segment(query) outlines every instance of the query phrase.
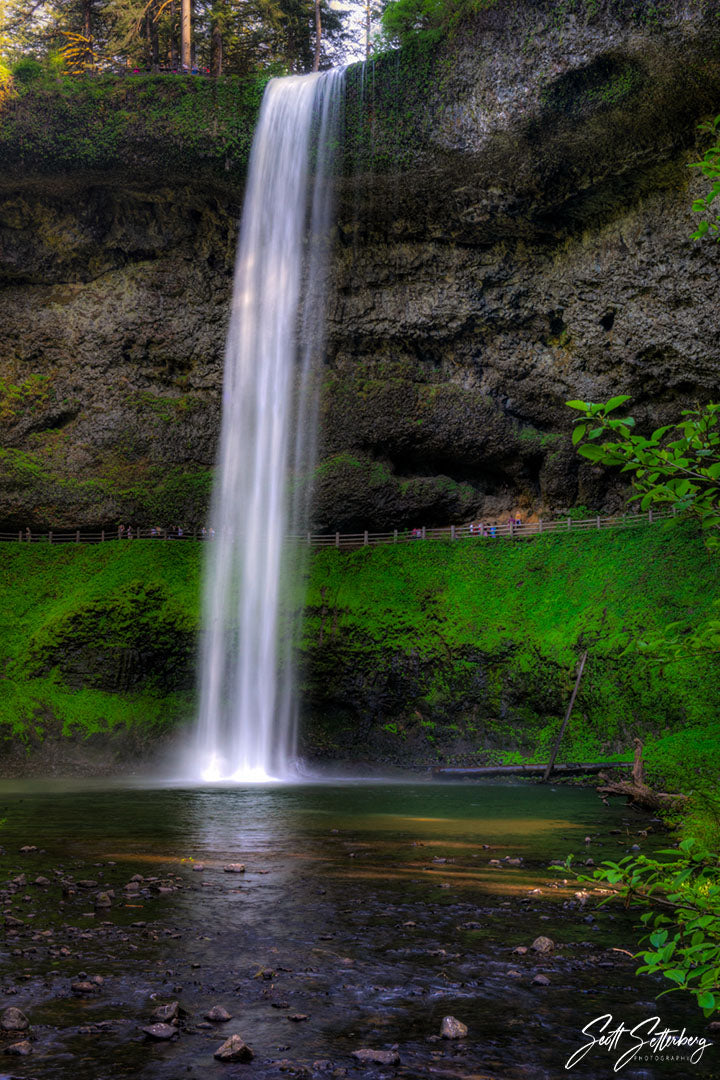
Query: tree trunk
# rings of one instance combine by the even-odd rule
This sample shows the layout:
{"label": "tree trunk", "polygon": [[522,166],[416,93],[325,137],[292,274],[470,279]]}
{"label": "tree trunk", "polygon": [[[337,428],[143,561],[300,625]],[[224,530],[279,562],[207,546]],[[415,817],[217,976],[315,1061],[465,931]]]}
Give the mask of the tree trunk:
{"label": "tree trunk", "polygon": [[223,41],[222,32],[218,23],[213,21],[211,32],[211,73],[213,77],[217,78],[222,75],[223,63]]}
{"label": "tree trunk", "polygon": [[191,22],[191,0],[181,0],[181,67],[184,74],[191,74],[192,25]]}
{"label": "tree trunk", "polygon": [[563,736],[571,715],[580,684],[585,664],[587,659],[588,651],[585,649],[578,666],[575,684],[562,725],[548,764],[543,777],[543,782],[547,782],[552,771]]}
{"label": "tree trunk", "polygon": [[175,16],[176,14],[175,0],[171,0],[169,9],[170,25],[169,56],[170,70],[175,70],[178,64],[178,50],[177,46]]}
{"label": "tree trunk", "polygon": [[150,29],[150,59],[153,72],[158,73],[160,65],[160,55],[158,25],[156,19],[156,10],[157,4],[153,4],[153,7],[150,9],[151,13],[149,31]]}
{"label": "tree trunk", "polygon": [[92,30],[92,0],[83,0],[82,4],[83,24],[83,35],[86,40],[85,65],[86,68],[94,69],[94,60]]}
{"label": "tree trunk", "polygon": [[313,70],[316,73],[319,69],[321,52],[322,30],[320,0],[315,0],[315,33],[316,31]]}
{"label": "tree trunk", "polygon": [[366,0],[365,7],[365,55],[366,61],[369,60],[370,55],[371,27],[371,0]]}

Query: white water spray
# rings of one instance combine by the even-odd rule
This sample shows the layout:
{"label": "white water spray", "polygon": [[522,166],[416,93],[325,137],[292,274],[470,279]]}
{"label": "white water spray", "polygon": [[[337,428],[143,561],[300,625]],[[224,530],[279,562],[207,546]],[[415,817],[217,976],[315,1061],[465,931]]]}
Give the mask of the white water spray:
{"label": "white water spray", "polygon": [[293,687],[292,618],[280,622],[281,602],[293,591],[292,568],[298,573],[299,554],[289,549],[287,536],[304,532],[308,484],[289,485],[290,477],[308,475],[314,458],[316,403],[314,369],[322,348],[325,286],[331,219],[331,171],[344,85],[343,69],[325,73],[271,80],[266,89],[252,150],[235,272],[233,304],[226,354],[219,464],[210,522],[216,536],[208,544],[200,682],[200,707],[193,770],[205,780],[260,781],[291,776],[296,756],[296,705]]}

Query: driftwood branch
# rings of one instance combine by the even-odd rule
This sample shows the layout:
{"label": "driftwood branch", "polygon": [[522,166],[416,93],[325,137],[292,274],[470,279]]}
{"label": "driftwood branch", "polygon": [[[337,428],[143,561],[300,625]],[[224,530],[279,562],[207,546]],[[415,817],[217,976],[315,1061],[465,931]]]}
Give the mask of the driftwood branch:
{"label": "driftwood branch", "polygon": [[611,781],[601,773],[599,778],[605,783],[596,790],[602,796],[615,795],[627,797],[633,804],[652,811],[659,811],[667,808],[672,802],[685,800],[687,796],[680,794],[671,794],[653,791],[644,781],[644,773],[642,756],[643,748],[642,741],[636,737],[634,741],[635,749],[632,770],[632,779],[628,781]]}

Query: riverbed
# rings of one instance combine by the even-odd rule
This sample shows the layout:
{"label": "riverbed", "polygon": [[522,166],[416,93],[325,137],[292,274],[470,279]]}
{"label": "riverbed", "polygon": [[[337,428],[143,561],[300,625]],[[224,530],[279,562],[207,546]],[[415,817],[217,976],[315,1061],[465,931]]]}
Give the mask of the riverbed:
{"label": "riverbed", "polygon": [[[5,782],[0,789],[3,894],[6,928],[2,951],[2,1008],[19,1007],[31,1023],[30,1031],[3,1035],[3,1047],[29,1041],[28,1056],[0,1055],[0,1079],[85,1080],[269,1077],[433,1077],[454,1080],[550,1080],[566,1074],[592,1080],[609,1077],[629,1037],[614,1051],[595,1046],[569,1071],[567,1060],[590,1039],[581,1029],[604,1013],[629,1027],[655,1015],[667,1026],[702,1036],[706,1024],[697,1009],[679,995],[653,999],[668,984],[635,975],[633,926],[621,909],[596,907],[599,896],[550,863],[573,853],[577,869],[590,873],[584,862],[622,856],[636,843],[645,851],[667,842],[647,818],[618,803],[605,807],[591,789],[511,783],[383,783],[365,780],[226,788]],[[626,1078],[720,1077],[717,1050],[710,1046],[699,1063],[651,1060],[647,1048],[620,1071]],[[219,1062],[212,1055],[235,1032],[253,1049],[250,1064]],[[178,1002],[171,1039],[158,1042],[142,1030],[156,1022],[155,1009]],[[352,1053],[361,1049],[388,1051],[400,1061],[390,1065],[361,1063]],[[441,1020],[450,1014],[468,1027],[465,1039],[440,1039]],[[208,1021],[204,1015],[217,1004],[232,1015],[226,1022]],[[545,954],[531,947],[542,936],[554,944]]]}

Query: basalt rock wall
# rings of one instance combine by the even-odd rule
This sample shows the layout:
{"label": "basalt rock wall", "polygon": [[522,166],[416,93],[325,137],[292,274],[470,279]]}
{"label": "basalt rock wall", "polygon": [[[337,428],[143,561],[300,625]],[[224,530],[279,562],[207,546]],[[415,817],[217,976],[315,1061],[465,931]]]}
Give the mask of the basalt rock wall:
{"label": "basalt rock wall", "polygon": [[[610,8],[557,16],[556,5],[499,2],[440,48],[410,50],[349,71],[335,261],[328,299],[328,337],[322,377],[322,428],[313,526],[331,530],[446,523],[519,511],[552,514],[578,505],[614,509],[624,498],[619,482],[580,462],[569,444],[568,398],[599,400],[625,391],[641,425],[674,418],[681,407],[717,394],[720,247],[692,241],[692,198],[704,190],[701,176],[686,167],[706,144],[696,125],[717,112],[720,99],[720,24],[711,6],[682,3],[653,16],[640,5],[619,19]],[[125,145],[121,157],[73,158],[14,154],[0,184],[0,420],[0,518],[5,526],[54,527],[132,522],[145,525],[201,522],[206,511],[219,424],[223,355],[245,158],[209,154],[207,133],[200,151],[191,139],[164,157],[162,144]],[[14,140],[32,141],[16,105]]]}

